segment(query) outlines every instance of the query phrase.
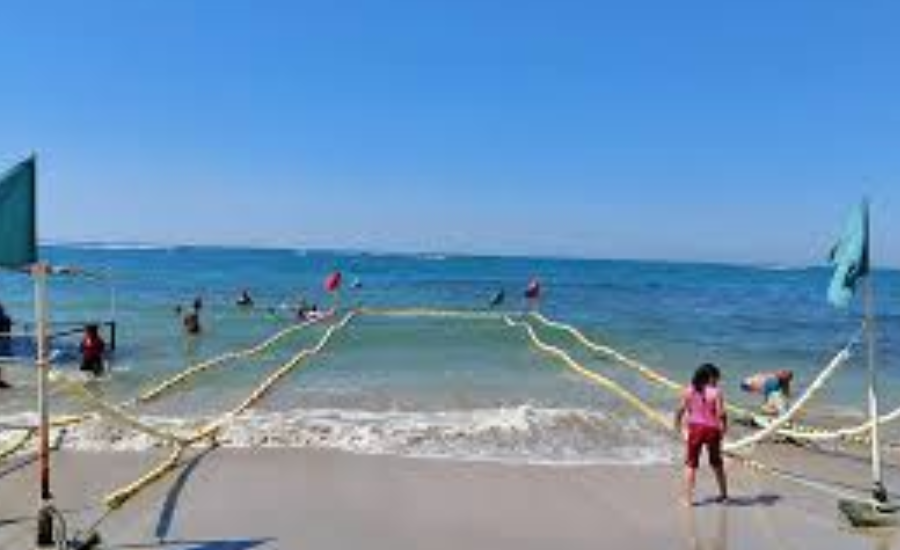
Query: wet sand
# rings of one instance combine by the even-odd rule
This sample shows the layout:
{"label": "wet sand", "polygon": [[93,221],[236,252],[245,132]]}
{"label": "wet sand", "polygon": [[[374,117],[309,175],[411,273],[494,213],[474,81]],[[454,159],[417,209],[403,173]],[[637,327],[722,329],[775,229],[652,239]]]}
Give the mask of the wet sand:
{"label": "wet sand", "polygon": [[[559,467],[457,462],[358,455],[314,450],[218,450],[202,455],[106,518],[99,528],[108,548],[162,548],[179,550],[304,549],[438,549],[481,548],[494,550],[631,548],[636,549],[670,548],[732,550],[771,548],[836,550],[900,548],[900,544],[887,534],[860,534],[841,527],[833,500],[736,466],[731,467],[733,503],[724,506],[707,502],[690,509],[677,504],[680,470],[673,466],[605,466]],[[101,495],[139,476],[163,455],[156,453],[107,453],[61,452],[54,456],[54,488],[58,506],[66,512],[72,530],[83,527],[102,514]],[[0,467],[0,549],[33,547],[36,468],[19,458]],[[848,458],[848,465],[841,465],[841,479],[854,479],[865,487],[865,464]],[[807,461],[792,451],[776,451],[782,460],[808,472]],[[704,470],[698,497],[713,496],[712,477]],[[831,466],[814,465],[823,472]]]}

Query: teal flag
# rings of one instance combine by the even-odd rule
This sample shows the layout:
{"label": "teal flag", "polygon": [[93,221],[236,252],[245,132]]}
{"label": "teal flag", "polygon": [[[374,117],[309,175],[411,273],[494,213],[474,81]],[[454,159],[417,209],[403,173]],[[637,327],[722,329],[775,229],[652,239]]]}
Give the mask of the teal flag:
{"label": "teal flag", "polygon": [[11,268],[20,268],[37,262],[36,205],[36,165],[34,157],[22,162],[0,177],[0,267]]}
{"label": "teal flag", "polygon": [[837,307],[844,308],[850,304],[858,282],[869,273],[869,228],[868,201],[862,201],[853,211],[838,242],[831,251],[830,260],[835,269],[828,292],[828,301]]}

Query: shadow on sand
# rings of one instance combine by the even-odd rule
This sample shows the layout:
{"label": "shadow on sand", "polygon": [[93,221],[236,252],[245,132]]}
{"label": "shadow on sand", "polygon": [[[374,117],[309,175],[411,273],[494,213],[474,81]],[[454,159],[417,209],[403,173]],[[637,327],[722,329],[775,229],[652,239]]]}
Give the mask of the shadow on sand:
{"label": "shadow on sand", "polygon": [[730,497],[727,502],[722,503],[716,498],[710,498],[699,501],[694,504],[695,508],[713,505],[719,505],[725,507],[741,508],[744,507],[771,507],[779,503],[783,498],[779,495],[765,493],[753,496],[746,496]]}
{"label": "shadow on sand", "polygon": [[[168,535],[172,525],[180,497],[189,479],[204,458],[206,458],[216,447],[208,447],[192,459],[179,475],[169,491],[163,504],[161,513],[154,532],[155,537],[161,542],[165,540]],[[250,547],[234,546],[235,549]],[[221,548],[231,548],[233,547],[225,546]]]}
{"label": "shadow on sand", "polygon": [[275,540],[271,538],[264,538],[262,539],[241,539],[219,540],[197,541],[170,541],[157,543],[139,544],[134,544],[119,546],[116,548],[141,549],[157,549],[170,547],[179,550],[248,550],[264,546]]}

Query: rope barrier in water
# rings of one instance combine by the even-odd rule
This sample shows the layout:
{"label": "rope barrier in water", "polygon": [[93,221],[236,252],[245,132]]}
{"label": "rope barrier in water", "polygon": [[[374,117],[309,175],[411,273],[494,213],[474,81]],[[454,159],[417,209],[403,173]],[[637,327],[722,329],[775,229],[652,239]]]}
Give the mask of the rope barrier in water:
{"label": "rope barrier in water", "polygon": [[4,448],[0,452],[0,461],[4,460],[9,457],[15,454],[29,443],[32,438],[36,435],[36,430],[30,429],[31,430],[21,432]]}
{"label": "rope barrier in water", "polygon": [[[531,316],[545,326],[563,331],[569,334],[587,348],[615,360],[620,363],[635,370],[646,378],[674,391],[681,391],[681,385],[663,374],[609,346],[599,344],[591,340],[574,326],[548,319],[540,313],[534,312]],[[792,423],[780,423],[779,435],[802,440],[817,442],[839,440],[860,444],[868,444],[869,438],[863,434],[871,428],[871,421],[861,425],[848,428],[829,430],[811,426],[805,426]],[[757,415],[739,406],[727,404],[728,411],[757,423]],[[890,413],[880,418],[880,425],[900,418],[900,407]]]}
{"label": "rope barrier in water", "polygon": [[[135,481],[106,495],[103,500],[109,510],[118,509],[151,485],[165,478],[168,473],[177,468],[186,449],[199,441],[211,438],[227,423],[259,402],[278,382],[297,368],[305,360],[321,352],[337,331],[345,327],[357,313],[351,311],[338,322],[330,327],[315,346],[302,350],[263,381],[248,397],[232,410],[188,436],[180,435],[164,431],[124,412],[119,406],[104,401],[91,392],[83,383],[67,381],[57,376],[55,382],[62,382],[62,390],[72,394],[90,406],[95,412],[56,418],[52,425],[56,427],[64,427],[80,423],[96,414],[135,430],[175,446],[173,452],[163,461]],[[282,331],[259,345],[244,351],[233,353],[217,361],[211,360],[202,364],[204,370],[235,357],[239,354],[259,353],[290,333],[303,327],[297,326]],[[16,452],[36,434],[36,429],[28,429],[15,441],[0,453],[0,460]],[[96,531],[100,522],[91,529]],[[176,383],[184,379],[179,378]]]}
{"label": "rope barrier in water", "polygon": [[264,380],[247,398],[231,411],[222,416],[216,421],[197,431],[191,439],[196,440],[205,438],[211,433],[217,432],[222,426],[258,403],[272,388],[278,381],[298,368],[303,361],[320,353],[338,331],[342,330],[357,314],[354,310],[344,316],[339,322],[331,325],[319,341],[314,347],[302,350]]}
{"label": "rope barrier in water", "polygon": [[850,359],[853,342],[837,354],[828,366],[822,370],[813,382],[785,413],[774,420],[766,427],[740,440],[724,444],[724,449],[734,451],[744,447],[751,446],[773,435],[791,435],[795,432],[781,429],[790,423],[822,388],[831,376]]}
{"label": "rope barrier in water", "polygon": [[229,361],[234,361],[251,357],[268,350],[287,337],[325,319],[330,316],[324,316],[319,319],[302,323],[285,328],[257,345],[241,350],[228,352],[190,367],[175,375],[158,383],[143,392],[137,399],[137,403],[145,404],[159,398],[162,394],[183,383],[191,377]]}
{"label": "rope barrier in water", "polygon": [[[329,315],[321,318],[285,328],[258,344],[244,349],[225,353],[192,366],[156,384],[135,399],[118,406],[101,400],[86,388],[79,388],[66,383],[58,387],[53,391],[66,391],[95,408],[95,412],[103,415],[117,422],[131,427],[136,430],[171,443],[178,441],[180,437],[157,429],[140,421],[124,412],[123,407],[133,406],[147,403],[159,398],[166,392],[183,383],[190,378],[227,362],[255,356],[268,350],[287,337],[316,323],[328,319]],[[37,433],[38,427],[34,425],[23,425],[19,426],[6,426],[4,428],[24,432],[0,450],[0,462],[17,453],[29,443]],[[51,422],[51,428],[63,428],[78,424],[93,417],[94,413],[77,414],[53,418]]]}
{"label": "rope barrier in water", "polygon": [[[135,416],[127,413],[120,407],[105,401],[92,392],[82,381],[62,381],[62,387],[64,391],[85,404],[99,415],[113,422],[165,442],[170,445],[183,445],[188,443],[188,439],[184,437],[158,428],[141,420]],[[54,382],[60,382],[61,377],[55,377]]]}
{"label": "rope barrier in water", "polygon": [[501,319],[510,312],[483,310],[465,310],[441,309],[417,307],[413,308],[379,308],[365,307],[357,310],[359,314],[373,316],[403,318],[407,317],[414,318],[448,318],[482,320]]}
{"label": "rope barrier in water", "polygon": [[[506,313],[490,311],[448,310],[420,308],[394,309],[379,309],[368,308],[349,312],[338,322],[330,326],[315,346],[302,350],[271,374],[245,399],[236,407],[189,435],[176,434],[162,430],[124,412],[121,407],[103,401],[82,384],[71,384],[67,390],[89,405],[95,412],[54,419],[53,427],[62,427],[80,422],[97,414],[175,446],[174,450],[165,460],[139,479],[107,495],[103,500],[110,509],[117,509],[178,466],[185,450],[197,442],[212,438],[228,423],[259,402],[282,379],[296,369],[307,359],[321,352],[336,333],[345,327],[357,314],[396,317],[425,317],[475,319],[503,319],[508,326],[523,327],[532,343],[543,352],[554,357],[584,378],[618,396],[671,433],[673,429],[669,417],[611,379],[585,367],[573,359],[567,352],[540,339],[531,324],[524,320],[516,322]],[[775,420],[763,429],[737,441],[725,443],[725,449],[731,457],[746,467],[842,498],[857,497],[845,491],[783,471],[736,453],[740,449],[747,448],[775,434],[811,439],[810,431],[786,427],[849,357],[849,345],[835,357],[785,415]],[[290,334],[312,324],[306,323],[280,331],[258,345],[240,351],[230,352],[193,366],[145,391],[134,403],[150,401],[195,375],[228,361],[251,356],[265,351]],[[672,390],[682,390],[680,385],[649,367],[609,347],[592,342],[574,327],[546,319],[537,312],[531,316],[544,325],[566,331],[590,349],[608,356],[635,369],[645,377]],[[845,437],[865,431],[872,423],[830,432],[814,432],[816,438]],[[27,431],[0,453],[0,459],[13,453],[26,444],[35,433],[33,429]],[[880,419],[900,417],[900,409]],[[750,414],[736,407],[740,414]]]}
{"label": "rope barrier in water", "polygon": [[[539,338],[531,325],[526,321],[514,321],[508,316],[503,319],[508,326],[524,328],[531,342],[540,350],[559,359],[569,368],[595,384],[610,391],[645,414],[649,419],[657,423],[669,433],[675,434],[674,426],[667,415],[655,409],[618,383],[585,367],[573,359],[570,355],[560,348],[547,343]],[[723,449],[729,456],[743,466],[798,485],[827,494],[833,497],[859,499],[860,496],[830,485],[805,478],[789,472],[772,467],[766,464],[738,453],[736,448],[726,443]],[[838,366],[843,362],[836,362]]]}
{"label": "rope barrier in water", "polygon": [[515,321],[508,316],[503,319],[508,326],[524,328],[531,342],[543,352],[560,360],[569,368],[583,377],[613,393],[642,412],[650,419],[667,428],[671,425],[667,416],[654,409],[638,397],[611,379],[596,372],[586,368],[576,361],[567,353],[560,348],[546,343],[539,338],[531,325],[525,321]]}
{"label": "rope barrier in water", "polygon": [[185,449],[198,442],[215,436],[225,424],[255,405],[282,379],[296,369],[306,360],[321,352],[337,332],[345,327],[357,313],[350,311],[341,320],[330,327],[314,347],[303,349],[268,377],[243,401],[233,409],[183,439],[168,458],[139,479],[124,487],[109,493],[103,500],[111,508],[118,508],[148,487],[163,478],[180,464],[181,457]]}

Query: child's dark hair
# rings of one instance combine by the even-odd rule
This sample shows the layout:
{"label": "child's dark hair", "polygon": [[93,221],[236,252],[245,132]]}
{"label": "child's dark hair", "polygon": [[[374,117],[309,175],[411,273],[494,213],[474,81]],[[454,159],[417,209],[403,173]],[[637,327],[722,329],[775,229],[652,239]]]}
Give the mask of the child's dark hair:
{"label": "child's dark hair", "polygon": [[700,366],[695,372],[692,378],[692,386],[695,392],[702,393],[709,382],[710,381],[709,372],[704,366]]}
{"label": "child's dark hair", "polygon": [[691,382],[695,392],[699,393],[703,393],[707,385],[716,381],[722,376],[718,368],[714,365],[710,363],[705,363],[696,369]]}

